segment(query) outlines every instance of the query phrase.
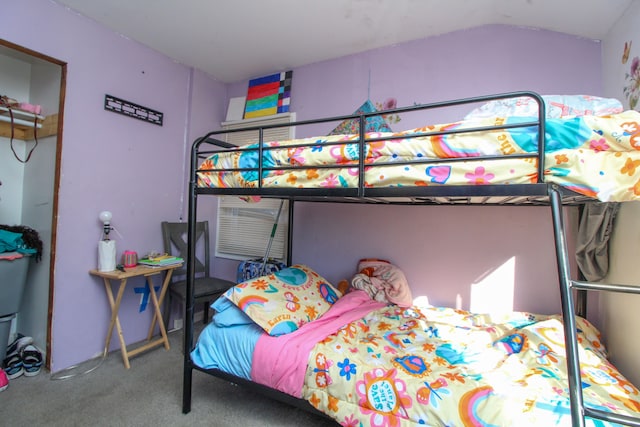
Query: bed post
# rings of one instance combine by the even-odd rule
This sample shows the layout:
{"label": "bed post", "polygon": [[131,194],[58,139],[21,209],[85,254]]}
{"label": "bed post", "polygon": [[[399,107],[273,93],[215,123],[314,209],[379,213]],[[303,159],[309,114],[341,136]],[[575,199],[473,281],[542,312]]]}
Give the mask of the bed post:
{"label": "bed post", "polygon": [[185,415],[190,412],[191,408],[192,380],[193,370],[190,358],[190,354],[193,344],[193,320],[194,322],[193,309],[194,304],[193,295],[193,291],[195,272],[195,244],[197,213],[197,198],[196,189],[197,179],[196,175],[197,165],[197,150],[202,138],[194,142],[192,148],[188,200],[188,225],[186,271],[187,275],[186,280],[185,315],[184,323],[183,364],[183,406],[182,411]]}
{"label": "bed post", "polygon": [[566,355],[570,408],[573,427],[585,427],[583,396],[578,355],[578,346],[574,304],[572,290],[572,283],[567,245],[563,219],[563,213],[561,197],[558,189],[554,184],[548,187],[553,224],[561,300],[563,324],[565,339]]}
{"label": "bed post", "polygon": [[[576,314],[581,317],[586,318],[587,316],[587,297],[588,299],[587,291],[579,288],[576,292]],[[587,281],[583,274],[581,270],[579,263],[578,265],[578,279],[581,281]],[[584,204],[579,206],[579,211],[578,216],[580,222],[583,215],[584,208]]]}
{"label": "bed post", "polygon": [[293,219],[294,211],[294,199],[290,198],[288,205],[288,225],[287,248],[287,252],[286,265],[291,267],[292,261],[292,255],[293,235],[293,231],[294,217]]}

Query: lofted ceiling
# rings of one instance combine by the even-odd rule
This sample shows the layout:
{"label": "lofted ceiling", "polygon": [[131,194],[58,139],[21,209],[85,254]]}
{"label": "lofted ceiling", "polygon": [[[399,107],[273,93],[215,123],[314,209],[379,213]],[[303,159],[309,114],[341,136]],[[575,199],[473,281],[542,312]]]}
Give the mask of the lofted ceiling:
{"label": "lofted ceiling", "polygon": [[598,40],[602,39],[634,0],[54,0],[66,7],[100,23],[118,33],[148,46],[185,65],[199,69],[222,82],[230,83],[308,64],[407,41],[488,24],[501,24],[540,28]]}

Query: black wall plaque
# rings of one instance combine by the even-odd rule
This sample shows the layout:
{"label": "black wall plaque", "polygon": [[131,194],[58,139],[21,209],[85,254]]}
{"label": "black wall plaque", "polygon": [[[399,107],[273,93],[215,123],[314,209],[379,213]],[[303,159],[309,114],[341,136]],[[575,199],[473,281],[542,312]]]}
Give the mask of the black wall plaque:
{"label": "black wall plaque", "polygon": [[151,109],[107,94],[105,94],[104,109],[110,111],[121,114],[158,125],[163,126],[163,113]]}

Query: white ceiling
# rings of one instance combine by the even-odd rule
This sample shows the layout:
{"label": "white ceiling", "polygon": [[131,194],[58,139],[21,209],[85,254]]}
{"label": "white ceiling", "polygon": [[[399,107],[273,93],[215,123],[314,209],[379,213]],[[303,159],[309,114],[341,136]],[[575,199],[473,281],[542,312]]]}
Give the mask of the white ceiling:
{"label": "white ceiling", "polygon": [[185,65],[197,68],[226,84],[308,64],[407,41],[487,24],[502,24],[547,29],[598,40],[602,39],[634,0],[55,0],[60,3],[102,24],[120,34],[150,47]]}

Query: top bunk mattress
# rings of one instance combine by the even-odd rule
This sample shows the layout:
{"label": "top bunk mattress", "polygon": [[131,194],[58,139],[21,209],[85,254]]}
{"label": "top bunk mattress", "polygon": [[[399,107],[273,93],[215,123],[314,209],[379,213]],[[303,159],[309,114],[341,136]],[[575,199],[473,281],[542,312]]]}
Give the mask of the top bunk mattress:
{"label": "top bunk mattress", "polygon": [[233,194],[234,190],[251,189],[237,194],[271,194],[267,190],[278,189],[284,197],[289,190],[304,189],[362,189],[358,195],[364,195],[368,189],[402,188],[411,193],[411,188],[418,189],[424,194],[424,188],[444,186],[492,186],[545,183],[554,184],[584,196],[602,201],[627,201],[640,199],[640,137],[640,112],[630,110],[602,116],[590,115],[539,119],[525,116],[483,117],[436,125],[429,124],[402,132],[390,133],[371,132],[359,134],[322,136],[280,141],[271,141],[211,152],[197,163],[196,177],[197,187],[221,190],[219,194]]}

